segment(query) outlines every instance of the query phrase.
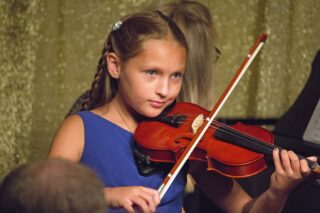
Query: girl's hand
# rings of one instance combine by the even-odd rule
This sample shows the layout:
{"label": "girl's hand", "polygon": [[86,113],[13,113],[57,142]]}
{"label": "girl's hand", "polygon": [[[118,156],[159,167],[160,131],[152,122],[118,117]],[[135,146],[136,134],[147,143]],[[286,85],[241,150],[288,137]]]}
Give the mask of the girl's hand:
{"label": "girl's hand", "polygon": [[291,190],[306,178],[310,173],[310,169],[305,159],[300,160],[294,152],[290,151],[283,150],[279,153],[278,149],[273,150],[273,158],[275,166],[275,171],[271,177],[271,181],[270,190],[277,196],[287,196]]}
{"label": "girl's hand", "polygon": [[104,189],[106,201],[108,206],[112,208],[123,208],[129,213],[141,212],[142,213],[151,213],[156,212],[156,208],[160,203],[160,198],[157,190],[145,187],[139,186],[129,186],[127,187],[120,187],[106,188]]}

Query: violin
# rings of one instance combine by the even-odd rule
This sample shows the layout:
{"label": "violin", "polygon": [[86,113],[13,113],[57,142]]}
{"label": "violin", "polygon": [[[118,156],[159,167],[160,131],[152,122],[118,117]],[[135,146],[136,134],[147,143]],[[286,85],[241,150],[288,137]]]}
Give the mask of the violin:
{"label": "violin", "polygon": [[[231,127],[222,124],[214,120],[219,111],[264,44],[267,38],[267,34],[261,34],[256,41],[225,90],[216,103],[210,112],[196,105],[189,103],[178,103],[170,109],[164,115],[154,119],[143,121],[139,124],[135,132],[136,147],[146,154],[151,161],[158,162],[170,162],[174,164],[158,189],[160,200],[164,195],[187,160],[198,160],[207,162],[209,170],[217,171],[223,175],[231,177],[247,177],[258,173],[266,168],[266,164],[264,154],[271,154],[273,149],[275,148],[272,134],[262,128],[249,126],[239,123]],[[306,159],[311,170],[320,174],[320,166],[315,162]],[[305,157],[297,156],[301,159]]]}
{"label": "violin", "polygon": [[[232,126],[225,125],[214,120],[200,141],[187,160],[195,160],[207,163],[207,171],[215,171],[225,176],[236,178],[242,178],[254,175],[262,171],[267,167],[266,156],[271,155],[274,148],[283,149],[274,145],[274,139],[272,133],[265,129],[257,126],[247,125],[239,122]],[[197,127],[207,116],[210,112],[199,106],[191,103],[183,102],[177,102],[169,112],[155,119],[147,121],[142,121],[138,126],[135,133],[136,145],[141,152],[148,156],[151,162],[162,163],[174,163],[179,159],[197,131]],[[316,172],[320,173],[320,169],[316,162],[306,159],[310,168]],[[305,157],[297,155],[301,160]]]}
{"label": "violin", "polygon": [[[238,178],[247,177],[258,173],[266,168],[265,159],[263,153],[269,154],[270,147],[273,143],[273,137],[270,132],[262,128],[238,123],[230,127],[216,121],[211,124],[209,128],[187,160],[195,160],[207,163],[209,171],[215,171],[221,174],[229,177]],[[209,112],[203,108],[194,104],[185,102],[178,102],[168,113],[150,121],[142,121],[138,126],[135,133],[136,146],[138,150],[148,156],[151,162],[160,163],[175,163],[181,155],[190,142],[195,133],[200,122],[207,117]],[[266,144],[258,145],[256,144],[263,140]]]}

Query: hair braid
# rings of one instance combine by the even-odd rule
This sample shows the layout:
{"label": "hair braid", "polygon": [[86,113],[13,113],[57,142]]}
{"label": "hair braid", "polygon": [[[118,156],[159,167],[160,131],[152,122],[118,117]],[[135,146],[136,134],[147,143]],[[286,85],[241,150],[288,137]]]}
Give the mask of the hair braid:
{"label": "hair braid", "polygon": [[94,78],[93,82],[92,83],[90,91],[89,89],[89,94],[85,101],[84,101],[82,105],[81,110],[89,110],[102,105],[105,103],[106,99],[106,90],[105,92],[106,86],[106,82],[107,70],[106,66],[105,55],[110,49],[110,45],[107,45],[103,50],[100,58],[98,64]]}

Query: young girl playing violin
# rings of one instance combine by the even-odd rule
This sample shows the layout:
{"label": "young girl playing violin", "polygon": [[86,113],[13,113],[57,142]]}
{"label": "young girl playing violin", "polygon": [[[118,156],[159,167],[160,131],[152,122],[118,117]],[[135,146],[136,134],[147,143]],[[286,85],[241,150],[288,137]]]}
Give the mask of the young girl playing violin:
{"label": "young girl playing violin", "polygon": [[[157,190],[167,173],[160,171],[149,176],[142,176],[138,172],[133,155],[134,141],[134,132],[139,122],[145,118],[154,118],[175,101],[180,91],[182,83],[188,51],[186,40],[183,34],[172,20],[156,11],[138,13],[124,18],[115,24],[106,41],[88,99],[83,106],[83,111],[69,117],[64,121],[53,140],[49,156],[54,157],[60,157],[85,164],[96,172],[104,182],[105,186],[106,201],[112,212],[181,212],[182,208],[186,171],[181,172],[160,202]],[[311,172],[305,160],[299,160],[293,152],[275,150],[273,156],[276,169],[272,176],[270,188],[256,199],[252,199],[234,180],[215,173],[206,171],[206,166],[201,163],[190,163],[190,171],[199,186],[210,198],[215,203],[226,212],[279,212],[291,189],[305,178]]]}

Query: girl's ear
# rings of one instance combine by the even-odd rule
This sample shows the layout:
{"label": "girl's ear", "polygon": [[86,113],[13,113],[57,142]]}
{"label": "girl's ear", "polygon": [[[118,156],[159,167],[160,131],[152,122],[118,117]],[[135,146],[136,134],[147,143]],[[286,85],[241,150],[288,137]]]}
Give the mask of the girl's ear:
{"label": "girl's ear", "polygon": [[113,53],[109,53],[104,57],[106,58],[108,71],[111,77],[115,79],[118,79],[120,75],[121,68],[120,63],[121,65],[119,57],[114,53],[112,52]]}

